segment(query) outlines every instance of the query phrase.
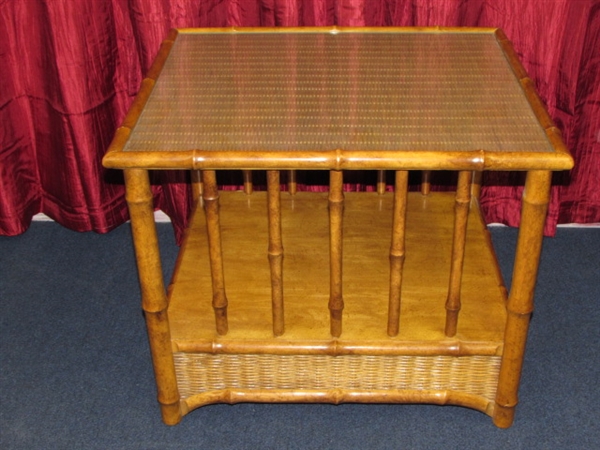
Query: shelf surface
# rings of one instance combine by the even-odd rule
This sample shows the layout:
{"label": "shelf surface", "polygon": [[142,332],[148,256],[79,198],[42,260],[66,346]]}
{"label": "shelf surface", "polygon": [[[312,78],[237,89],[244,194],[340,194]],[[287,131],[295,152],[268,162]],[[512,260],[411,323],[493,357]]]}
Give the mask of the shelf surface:
{"label": "shelf surface", "polygon": [[281,193],[284,260],[285,335],[278,337],[272,335],[270,272],[267,257],[267,234],[266,193],[220,192],[220,208],[226,291],[228,299],[229,333],[218,337],[215,328],[205,223],[203,209],[197,208],[187,237],[184,243],[170,290],[169,316],[174,351],[222,351],[261,352],[270,347],[303,349],[308,352],[334,345],[352,347],[352,342],[367,347],[395,347],[400,354],[404,344],[414,352],[464,348],[458,352],[490,354],[501,354],[506,315],[505,297],[499,272],[476,202],[472,206],[469,220],[462,289],[462,308],[459,318],[457,335],[451,339],[444,336],[445,308],[451,255],[454,193],[436,193],[426,196],[416,193],[408,193],[406,252],[399,336],[392,338],[386,335],[389,283],[389,256],[393,194],[345,193],[344,230],[343,290],[345,304],[342,336],[334,341],[329,334],[329,243],[327,193],[300,192],[294,196]]}

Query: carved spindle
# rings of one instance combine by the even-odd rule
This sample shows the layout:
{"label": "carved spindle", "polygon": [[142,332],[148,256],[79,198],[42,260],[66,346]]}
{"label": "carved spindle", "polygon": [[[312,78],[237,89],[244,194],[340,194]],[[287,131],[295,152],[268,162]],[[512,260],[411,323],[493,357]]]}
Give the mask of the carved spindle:
{"label": "carved spindle", "polygon": [[280,183],[280,171],[267,171],[268,195],[268,214],[269,234],[268,257],[270,265],[271,277],[272,304],[273,326],[273,332],[275,336],[281,336],[284,332],[284,314],[283,291],[283,280],[282,276],[283,268],[283,252],[281,224]]}
{"label": "carved spindle", "polygon": [[297,174],[296,170],[289,170],[288,173],[288,191],[290,195],[295,195],[297,192]]}
{"label": "carved spindle", "polygon": [[467,227],[470,202],[470,194],[472,173],[469,171],[460,171],[459,175],[455,201],[454,230],[452,248],[450,275],[450,280],[446,305],[446,319],[445,332],[446,336],[451,337],[455,335],[457,330],[458,315],[461,307],[460,298],[462,274],[465,249]]}
{"label": "carved spindle", "polygon": [[431,170],[424,170],[422,172],[421,191],[422,195],[429,195],[431,188]]}
{"label": "carved spindle", "polygon": [[522,202],[521,222],[517,244],[511,289],[507,305],[508,314],[505,331],[505,340],[498,382],[493,419],[496,426],[503,428],[511,426],[518,401],[518,391],[529,324],[534,304],[534,293],[543,238],[543,232],[550,195],[551,172],[543,171],[530,171],[527,176]]}
{"label": "carved spindle", "polygon": [[249,195],[253,193],[253,188],[252,171],[250,170],[244,170],[242,171],[243,175],[243,181],[244,187],[243,189],[245,194]]}
{"label": "carved spindle", "polygon": [[389,336],[396,336],[399,331],[399,326],[401,299],[401,291],[403,272],[403,268],[405,257],[405,233],[407,202],[408,182],[408,171],[397,171],[395,177],[395,186],[393,216],[392,237],[390,252],[390,286],[388,316],[388,327],[387,331]]}
{"label": "carved spindle", "polygon": [[210,268],[212,281],[213,299],[212,303],[215,314],[216,326],[217,333],[221,335],[226,335],[228,330],[227,313],[227,299],[225,289],[223,261],[221,240],[219,210],[219,197],[216,180],[216,175],[215,171],[203,171],[202,176],[204,188],[203,197],[207,226]]}
{"label": "carved spindle", "polygon": [[383,170],[378,170],[377,173],[377,192],[379,195],[383,195],[385,193],[386,189],[386,182],[385,171]]}
{"label": "carved spindle", "polygon": [[166,424],[173,425],[179,423],[181,419],[180,400],[177,384],[171,341],[167,307],[168,302],[163,279],[156,227],[154,221],[153,195],[150,186],[148,171],[140,169],[129,169],[124,171],[126,187],[126,199],[130,213],[132,233],[142,296],[142,307],[145,312],[145,317],[154,369],[158,395],[163,420]]}
{"label": "carved spindle", "polygon": [[344,307],[342,293],[342,250],[343,230],[342,232],[344,199],[343,190],[343,171],[330,170],[329,200],[330,236],[330,295],[329,306],[331,318],[331,322],[330,327],[332,336],[339,337],[342,331],[342,312]]}

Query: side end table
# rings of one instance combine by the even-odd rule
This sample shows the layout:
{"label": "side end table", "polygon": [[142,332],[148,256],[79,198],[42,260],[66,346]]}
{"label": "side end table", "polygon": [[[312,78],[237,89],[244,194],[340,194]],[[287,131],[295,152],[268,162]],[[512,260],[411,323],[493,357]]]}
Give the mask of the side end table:
{"label": "side end table", "polygon": [[[571,169],[573,161],[505,35],[497,29],[436,28],[181,29],[170,32],[103,161],[106,167],[124,169],[141,290],[163,421],[176,425],[183,415],[200,406],[220,402],[356,402],[460,404],[487,413],[500,428],[512,425],[534,293],[552,171]],[[527,171],[512,285],[508,296],[479,207],[479,185],[483,171]],[[148,171],[165,169],[190,170],[196,204],[168,290],[162,277]],[[329,170],[329,192],[295,192],[295,174],[302,170]],[[379,173],[378,192],[345,192],[344,172],[369,169]],[[456,193],[428,192],[429,174],[443,170],[459,172]],[[243,170],[246,192],[218,191],[217,171]],[[424,173],[423,192],[408,192],[409,170]],[[267,173],[267,190],[251,193],[253,170]],[[386,192],[385,171],[394,171],[393,192]],[[282,170],[290,185],[282,193]]]}

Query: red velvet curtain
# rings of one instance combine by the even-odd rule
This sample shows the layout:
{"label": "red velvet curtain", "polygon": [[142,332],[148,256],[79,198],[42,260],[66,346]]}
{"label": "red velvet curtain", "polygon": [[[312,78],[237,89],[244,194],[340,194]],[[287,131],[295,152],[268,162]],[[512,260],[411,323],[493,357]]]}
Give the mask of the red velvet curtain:
{"label": "red velvet curtain", "polygon": [[[557,222],[600,223],[600,0],[443,0],[108,0],[86,1],[56,0],[0,0],[0,234],[13,235],[26,231],[33,215],[42,211],[71,230],[106,232],[127,220],[121,173],[103,169],[100,162],[115,130],[123,118],[163,38],[171,27],[239,26],[437,26],[473,26],[500,27],[508,34],[577,161],[573,171],[556,175],[546,233],[552,234]],[[487,173],[481,200],[487,221],[518,224],[521,173]],[[172,217],[177,232],[183,228],[191,204],[185,172],[154,173],[157,205]]]}

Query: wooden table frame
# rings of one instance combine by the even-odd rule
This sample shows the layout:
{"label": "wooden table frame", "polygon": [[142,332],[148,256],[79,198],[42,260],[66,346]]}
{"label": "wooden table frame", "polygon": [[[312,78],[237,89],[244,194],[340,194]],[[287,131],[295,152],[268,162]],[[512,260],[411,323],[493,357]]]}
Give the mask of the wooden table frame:
{"label": "wooden table frame", "polygon": [[[510,43],[500,30],[429,28],[344,29],[334,28],[184,30],[172,31],[164,42],[127,116],[119,129],[104,160],[106,167],[123,169],[142,296],[158,392],[164,423],[177,424],[183,415],[198,405],[182,400],[179,392],[169,318],[169,296],[164,283],[154,218],[154,207],[148,170],[167,169],[193,170],[194,197],[204,204],[209,240],[216,333],[224,336],[228,331],[227,312],[219,219],[219,198],[214,171],[224,169],[267,170],[269,182],[269,211],[279,211],[279,170],[316,169],[331,171],[331,179],[329,199],[331,256],[331,344],[322,353],[333,355],[349,354],[355,351],[336,341],[342,333],[341,315],[343,304],[341,292],[341,220],[343,207],[342,178],[345,170],[388,170],[396,172],[396,195],[406,190],[408,171],[456,170],[460,172],[457,192],[452,273],[447,303],[446,336],[455,335],[460,301],[461,275],[467,217],[471,200],[471,177],[487,170],[518,170],[527,172],[511,289],[506,306],[505,336],[494,404],[489,404],[455,392],[420,392],[355,394],[341,390],[305,393],[265,390],[255,395],[231,390],[220,392],[201,403],[249,401],[319,401],[337,403],[345,401],[453,403],[479,409],[490,415],[498,427],[509,427],[513,421],[538,268],[545,220],[549,198],[552,171],[570,169],[573,163],[559,132],[546,112]],[[361,151],[340,149],[289,153],[274,151],[203,151],[195,148],[188,151],[123,151],[137,123],[179,33],[238,33],[269,32],[378,33],[382,31],[400,33],[426,32],[431,33],[489,33],[494,34],[554,150],[550,152],[426,151],[403,152],[401,158],[396,151]],[[394,207],[394,232],[390,252],[391,272],[400,276],[392,280],[387,334],[393,336],[398,333],[402,266],[405,254],[403,225],[406,215],[406,203],[399,196]],[[273,283],[273,336],[285,336],[282,293],[280,285],[283,249],[281,238],[281,226],[277,213],[269,213],[270,242],[268,251]],[[399,349],[392,347],[375,349],[375,354],[397,354]],[[461,356],[461,348],[444,348],[440,353]],[[478,196],[478,184],[474,183],[474,201]],[[407,353],[418,350],[404,349]]]}

